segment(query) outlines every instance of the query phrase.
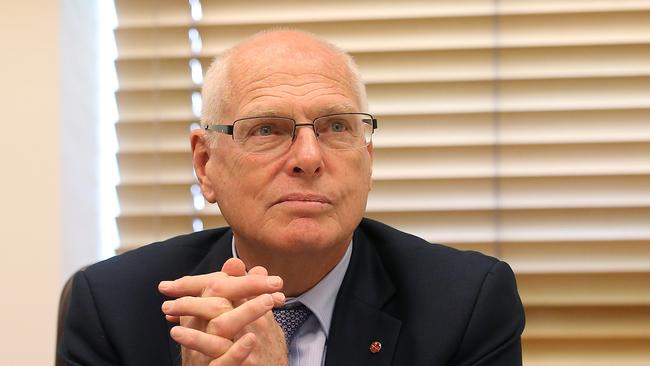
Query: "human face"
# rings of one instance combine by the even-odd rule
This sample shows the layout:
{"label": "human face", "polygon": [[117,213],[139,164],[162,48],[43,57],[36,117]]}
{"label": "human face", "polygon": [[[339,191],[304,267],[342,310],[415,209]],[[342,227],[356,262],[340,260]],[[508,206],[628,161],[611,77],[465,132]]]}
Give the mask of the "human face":
{"label": "human face", "polygon": [[[350,150],[334,150],[321,147],[312,128],[297,128],[295,140],[287,152],[279,154],[260,154],[245,152],[229,135],[217,134],[216,146],[211,147],[206,143],[194,147],[195,167],[206,199],[211,202],[217,202],[223,215],[234,231],[238,245],[270,250],[274,253],[308,253],[329,250],[342,252],[350,241],[352,233],[362,218],[371,186],[372,146]],[[274,115],[294,118],[299,123],[306,123],[319,116],[337,112],[360,112],[359,101],[350,82],[349,72],[344,62],[324,49],[304,57],[255,52],[256,58],[244,57],[231,72],[231,84],[234,91],[223,122],[245,117]],[[197,160],[197,148],[205,150],[205,157]]]}

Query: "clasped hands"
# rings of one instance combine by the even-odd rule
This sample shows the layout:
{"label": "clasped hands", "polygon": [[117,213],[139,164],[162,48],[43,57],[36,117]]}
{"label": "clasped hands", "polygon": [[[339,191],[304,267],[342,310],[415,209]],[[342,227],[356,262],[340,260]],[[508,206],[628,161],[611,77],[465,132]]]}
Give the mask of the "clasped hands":
{"label": "clasped hands", "polygon": [[159,284],[159,291],[163,294],[177,299],[163,302],[162,310],[168,321],[180,324],[171,329],[170,333],[173,339],[182,346],[182,362],[184,366],[195,365],[224,366],[247,365],[287,365],[287,348],[282,330],[274,319],[271,308],[284,305],[285,296],[280,292],[284,283],[279,276],[269,276],[266,269],[258,266],[246,272],[244,263],[238,259],[232,258],[224,263],[221,271],[203,275],[188,276],[172,281],[164,281]]}

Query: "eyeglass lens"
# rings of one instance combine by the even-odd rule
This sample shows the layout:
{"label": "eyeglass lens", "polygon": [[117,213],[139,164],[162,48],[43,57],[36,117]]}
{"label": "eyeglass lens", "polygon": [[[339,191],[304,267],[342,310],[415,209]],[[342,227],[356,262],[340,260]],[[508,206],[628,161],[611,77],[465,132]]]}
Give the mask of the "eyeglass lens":
{"label": "eyeglass lens", "polygon": [[[245,150],[253,152],[267,152],[286,148],[290,146],[297,128],[304,127],[311,127],[311,124],[295,126],[295,122],[290,118],[270,117],[257,117],[238,120],[234,125],[234,131],[233,138],[241,143]],[[313,129],[321,145],[334,149],[350,149],[367,146],[370,142],[372,131],[371,118],[366,114],[338,114],[321,117],[314,120]]]}

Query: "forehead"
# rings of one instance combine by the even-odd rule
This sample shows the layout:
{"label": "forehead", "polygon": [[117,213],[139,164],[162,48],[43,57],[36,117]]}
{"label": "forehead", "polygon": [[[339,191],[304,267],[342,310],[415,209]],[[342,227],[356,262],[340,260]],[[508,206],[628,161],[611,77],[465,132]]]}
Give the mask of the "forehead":
{"label": "forehead", "polygon": [[355,91],[354,79],[346,61],[337,53],[325,46],[316,44],[292,45],[271,43],[246,47],[235,55],[231,64],[230,75],[232,91],[231,107],[235,113],[259,113],[276,109],[284,111],[297,107],[301,108],[314,109],[313,113],[344,112],[358,109],[358,98]]}

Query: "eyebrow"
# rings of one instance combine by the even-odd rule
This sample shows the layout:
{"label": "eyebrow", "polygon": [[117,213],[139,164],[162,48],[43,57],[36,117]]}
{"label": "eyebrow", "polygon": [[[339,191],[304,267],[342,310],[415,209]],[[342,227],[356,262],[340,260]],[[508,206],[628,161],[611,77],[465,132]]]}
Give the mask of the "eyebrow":
{"label": "eyebrow", "polygon": [[241,118],[250,117],[262,116],[283,117],[287,117],[286,113],[280,113],[276,108],[264,106],[257,106],[246,112]]}
{"label": "eyebrow", "polygon": [[358,112],[351,104],[347,103],[339,103],[337,104],[332,105],[319,109],[318,112],[318,116],[322,116],[332,114],[343,113]]}
{"label": "eyebrow", "polygon": [[[344,102],[326,106],[316,110],[318,113],[314,114],[314,118],[318,117],[333,114],[344,113],[359,112],[349,103]],[[280,117],[287,117],[291,118],[290,114],[280,112],[280,110],[272,107],[266,106],[257,106],[248,111],[239,118],[255,117],[259,116]]]}

